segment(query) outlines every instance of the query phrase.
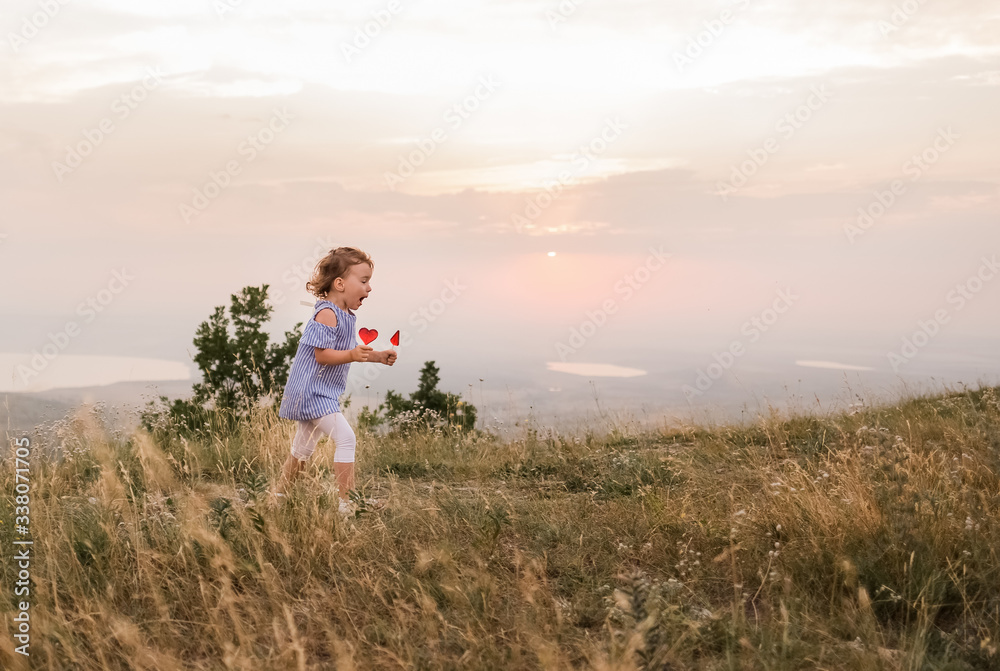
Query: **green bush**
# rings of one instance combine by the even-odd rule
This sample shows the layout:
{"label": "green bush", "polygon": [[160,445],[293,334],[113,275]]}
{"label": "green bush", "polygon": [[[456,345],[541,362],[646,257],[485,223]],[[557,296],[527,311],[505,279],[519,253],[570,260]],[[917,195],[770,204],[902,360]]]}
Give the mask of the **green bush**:
{"label": "green bush", "polygon": [[438,390],[437,385],[440,380],[439,370],[434,361],[426,361],[420,372],[420,378],[417,390],[409,395],[408,399],[392,390],[386,391],[386,400],[371,411],[366,407],[362,410],[358,420],[359,426],[363,428],[375,427],[388,422],[396,431],[404,431],[413,426],[441,426],[454,427],[466,431],[474,429],[477,415],[476,407],[461,400],[459,395]]}
{"label": "green bush", "polygon": [[280,405],[282,394],[301,335],[302,322],[296,324],[292,331],[285,331],[283,343],[271,343],[269,335],[262,330],[274,309],[267,301],[268,284],[258,287],[249,286],[232,295],[228,318],[223,306],[217,306],[210,318],[198,327],[193,343],[198,352],[194,358],[202,374],[202,381],[193,385],[194,396],[190,399],[176,399],[171,403],[165,395],[149,403],[141,415],[141,423],[148,431],[179,435],[203,437],[228,433],[247,420],[251,411],[269,399]]}

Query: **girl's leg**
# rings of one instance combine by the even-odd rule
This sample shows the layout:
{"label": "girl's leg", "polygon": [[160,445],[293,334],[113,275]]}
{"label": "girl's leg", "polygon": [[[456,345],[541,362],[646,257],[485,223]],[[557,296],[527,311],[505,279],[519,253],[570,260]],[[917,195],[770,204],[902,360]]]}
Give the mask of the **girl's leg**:
{"label": "girl's leg", "polygon": [[345,501],[349,499],[349,493],[354,487],[354,463],[344,463],[334,462],[334,470],[338,485],[338,494],[340,499]]}
{"label": "girl's leg", "polygon": [[294,482],[298,475],[304,468],[305,462],[300,460],[289,454],[282,468],[281,484],[278,490],[281,493]]}
{"label": "girl's leg", "polygon": [[281,491],[286,491],[305,467],[306,462],[315,450],[315,446],[322,434],[316,420],[298,420],[297,425],[297,430],[292,442],[291,452],[283,465]]}
{"label": "girl's leg", "polygon": [[354,466],[356,442],[356,436],[342,412],[336,412],[315,420],[319,426],[335,442],[334,463],[334,471],[338,486],[339,498],[345,502],[348,498],[348,492],[354,488]]}

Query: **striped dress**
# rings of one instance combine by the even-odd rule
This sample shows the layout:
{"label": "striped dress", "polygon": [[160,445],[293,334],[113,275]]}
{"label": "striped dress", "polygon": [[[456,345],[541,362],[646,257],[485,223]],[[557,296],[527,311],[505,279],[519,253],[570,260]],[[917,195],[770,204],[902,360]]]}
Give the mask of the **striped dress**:
{"label": "striped dress", "polygon": [[[340,411],[339,397],[345,391],[350,362],[334,365],[322,365],[316,361],[314,348],[326,348],[338,350],[350,350],[356,346],[355,325],[356,314],[343,310],[328,300],[317,300],[312,316],[305,326],[290,370],[279,411],[279,417],[294,420],[305,420],[317,418]],[[332,308],[336,314],[337,327],[330,327],[315,320],[316,313],[325,308]]]}

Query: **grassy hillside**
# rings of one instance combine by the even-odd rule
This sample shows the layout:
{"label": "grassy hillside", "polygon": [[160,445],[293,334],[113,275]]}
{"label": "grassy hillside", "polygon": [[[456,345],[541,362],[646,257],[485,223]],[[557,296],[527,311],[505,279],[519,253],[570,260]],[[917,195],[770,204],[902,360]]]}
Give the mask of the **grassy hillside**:
{"label": "grassy hillside", "polygon": [[[240,433],[198,443],[139,434],[109,439],[85,413],[61,430],[62,462],[46,463],[37,451],[31,462],[32,593],[30,666],[13,651],[12,589],[18,569],[8,558],[0,566],[6,615],[0,657],[1,668],[94,669],[1000,669],[1000,404],[996,388],[920,399],[828,417],[763,417],[751,426],[681,427],[641,435],[622,427],[605,435],[544,435],[528,429],[520,440],[505,442],[487,435],[449,435],[426,431],[385,438],[359,434],[359,476],[366,494],[385,498],[387,506],[344,523],[335,512],[330,445],[321,442],[306,478],[285,503],[270,507],[263,495],[288,452],[293,425],[265,411]],[[0,501],[0,545],[13,548],[13,500]],[[4,492],[14,491],[13,462],[2,464]]]}

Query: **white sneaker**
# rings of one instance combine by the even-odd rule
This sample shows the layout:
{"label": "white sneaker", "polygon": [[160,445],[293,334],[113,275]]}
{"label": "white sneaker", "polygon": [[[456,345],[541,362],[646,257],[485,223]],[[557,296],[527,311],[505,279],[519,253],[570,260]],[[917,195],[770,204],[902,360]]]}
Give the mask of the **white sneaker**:
{"label": "white sneaker", "polygon": [[366,509],[375,511],[380,510],[385,507],[385,502],[382,500],[374,498],[369,498],[364,500],[364,502]]}
{"label": "white sneaker", "polygon": [[339,504],[338,512],[346,518],[353,517],[358,507],[351,501],[340,499]]}

